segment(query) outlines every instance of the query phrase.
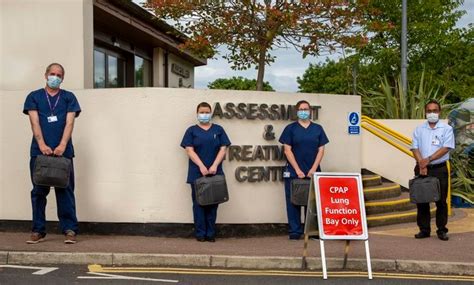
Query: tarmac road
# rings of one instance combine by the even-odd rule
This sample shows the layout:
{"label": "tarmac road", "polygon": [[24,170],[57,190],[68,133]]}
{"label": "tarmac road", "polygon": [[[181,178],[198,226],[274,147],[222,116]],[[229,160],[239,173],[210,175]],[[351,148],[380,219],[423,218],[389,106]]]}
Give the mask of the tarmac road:
{"label": "tarmac road", "polygon": [[368,280],[366,272],[329,272],[328,280],[324,281],[321,272],[317,271],[261,270],[180,268],[126,267],[104,267],[96,265],[89,266],[81,265],[50,265],[46,266],[0,265],[0,284],[138,284],[190,284],[194,285],[201,284],[224,284],[228,285],[239,284],[271,285],[288,284],[315,284],[315,282],[324,282],[328,284],[348,284],[352,285],[365,284],[401,284],[405,285],[416,284],[469,284],[474,282],[474,276],[423,275],[419,274],[391,273],[380,273],[374,272],[374,280]]}

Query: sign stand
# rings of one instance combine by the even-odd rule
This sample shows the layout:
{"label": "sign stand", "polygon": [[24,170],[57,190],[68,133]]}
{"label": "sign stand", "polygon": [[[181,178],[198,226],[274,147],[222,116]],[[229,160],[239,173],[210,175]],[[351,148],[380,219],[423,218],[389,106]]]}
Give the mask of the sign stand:
{"label": "sign stand", "polygon": [[350,240],[346,240],[345,248],[344,257],[343,265],[343,269],[345,269],[347,265],[348,254],[350,246]]}
{"label": "sign stand", "polygon": [[373,279],[372,273],[371,262],[369,247],[369,241],[367,240],[365,240],[365,245],[366,255],[367,263],[368,275],[368,279]]}
{"label": "sign stand", "polygon": [[317,216],[316,201],[314,183],[313,176],[311,179],[310,188],[308,196],[308,201],[306,213],[305,217],[304,240],[304,245],[302,261],[302,270],[307,269],[307,263],[306,259],[308,254],[307,248],[308,249],[309,236],[314,235],[319,235],[318,225],[317,220]]}
{"label": "sign stand", "polygon": [[[368,279],[373,279],[372,272],[368,236],[367,224],[364,201],[361,175],[358,173],[315,173],[311,185],[310,198],[316,197],[316,203],[318,226],[320,230],[320,246],[323,275],[323,279],[327,279],[327,269],[325,249],[324,244],[325,240],[346,240],[343,267],[345,269],[347,265],[348,254],[351,240],[363,240],[365,245],[365,250],[367,263]],[[306,249],[307,245],[306,232],[307,228],[305,224],[305,238],[304,263],[307,251]],[[307,213],[310,213],[311,200],[308,200],[308,208]],[[308,222],[309,217],[305,218]]]}
{"label": "sign stand", "polygon": [[[327,279],[327,273],[326,258],[325,253],[324,240],[320,239],[320,246],[321,256],[323,275],[323,279]],[[368,240],[364,240],[366,256],[368,273],[368,279],[372,280],[373,278],[371,265],[371,261],[369,248],[369,244]],[[347,261],[347,255],[350,241],[348,239],[346,242],[346,250],[344,260],[343,269],[345,269]]]}
{"label": "sign stand", "polygon": [[308,269],[307,268],[307,263],[306,259],[307,255],[307,251],[309,238],[309,235],[305,234],[304,237],[304,245],[302,261],[302,267],[301,265],[302,270]]}
{"label": "sign stand", "polygon": [[327,279],[327,273],[326,258],[325,253],[324,240],[321,239],[320,242],[320,246],[321,258],[323,274],[323,279]]}

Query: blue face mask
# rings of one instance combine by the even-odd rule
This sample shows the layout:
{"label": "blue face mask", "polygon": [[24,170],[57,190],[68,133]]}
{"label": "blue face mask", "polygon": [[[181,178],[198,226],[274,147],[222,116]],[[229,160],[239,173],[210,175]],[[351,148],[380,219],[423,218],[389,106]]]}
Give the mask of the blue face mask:
{"label": "blue face mask", "polygon": [[50,88],[55,89],[59,88],[60,85],[62,81],[62,79],[57,76],[53,75],[47,77],[47,84]]}
{"label": "blue face mask", "polygon": [[199,113],[197,116],[198,121],[201,123],[209,123],[211,119],[212,115],[209,113]]}
{"label": "blue face mask", "polygon": [[310,115],[310,111],[304,110],[300,110],[298,111],[297,112],[297,117],[302,120],[306,120],[309,119]]}

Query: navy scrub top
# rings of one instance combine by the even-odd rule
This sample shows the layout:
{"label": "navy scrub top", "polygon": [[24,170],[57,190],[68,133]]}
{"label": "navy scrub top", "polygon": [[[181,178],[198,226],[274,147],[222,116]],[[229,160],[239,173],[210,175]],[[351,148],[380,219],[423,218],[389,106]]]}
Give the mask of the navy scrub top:
{"label": "navy scrub top", "polygon": [[[329,142],[329,141],[322,127],[318,124],[311,122],[309,126],[306,129],[297,122],[295,122],[286,126],[279,140],[280,143],[288,145],[292,147],[292,151],[299,166],[303,173],[307,174],[313,165],[318,153],[319,147],[323,146]],[[287,169],[290,173],[290,178],[297,178],[296,172],[292,165],[287,161]],[[317,171],[321,171],[319,165]]]}
{"label": "navy scrub top", "polygon": [[[184,148],[188,147],[192,147],[203,163],[208,168],[212,165],[219,151],[222,146],[229,146],[231,143],[227,135],[221,126],[213,123],[207,131],[196,125],[194,125],[188,128],[185,133],[180,146]],[[188,168],[187,183],[193,183],[198,178],[202,176],[198,166],[189,158]],[[222,163],[220,163],[215,174],[223,175]]]}
{"label": "navy scrub top", "polygon": [[[24,104],[23,113],[27,115],[29,110],[38,110],[39,122],[45,143],[53,150],[60,144],[64,131],[66,123],[66,117],[68,112],[76,112],[76,117],[80,115],[81,110],[80,106],[74,94],[71,92],[61,89],[57,95],[53,96],[48,95],[44,88],[42,88],[31,92],[27,97]],[[42,154],[35,138],[33,137],[30,150],[30,156],[34,157]],[[67,144],[63,157],[74,158],[74,150],[71,138]],[[49,123],[47,118],[52,115],[57,116],[57,121]],[[47,95],[54,110],[51,110],[47,97]]]}

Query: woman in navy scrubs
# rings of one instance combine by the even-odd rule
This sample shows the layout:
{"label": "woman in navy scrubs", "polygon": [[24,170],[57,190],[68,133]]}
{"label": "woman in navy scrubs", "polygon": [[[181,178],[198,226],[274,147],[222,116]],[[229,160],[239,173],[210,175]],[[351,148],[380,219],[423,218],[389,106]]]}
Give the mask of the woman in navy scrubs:
{"label": "woman in navy scrubs", "polygon": [[284,151],[287,161],[287,165],[284,175],[286,204],[289,229],[289,240],[298,240],[304,232],[301,223],[301,206],[296,206],[291,203],[291,193],[290,191],[291,181],[296,178],[310,178],[315,172],[321,172],[320,163],[324,154],[324,147],[329,141],[322,127],[318,124],[311,122],[311,112],[309,103],[303,100],[298,102],[296,106],[298,121],[286,126],[279,140],[284,146]]}
{"label": "woman in navy scrubs", "polygon": [[181,147],[185,148],[189,161],[187,181],[191,186],[192,191],[193,213],[196,239],[201,242],[206,241],[215,242],[217,209],[219,205],[200,206],[197,202],[195,196],[195,187],[194,183],[197,178],[208,175],[223,175],[222,162],[226,153],[226,149],[231,143],[223,128],[219,125],[211,123],[212,112],[210,104],[203,102],[197,106],[197,116],[198,124],[188,128],[185,133],[181,143]]}

